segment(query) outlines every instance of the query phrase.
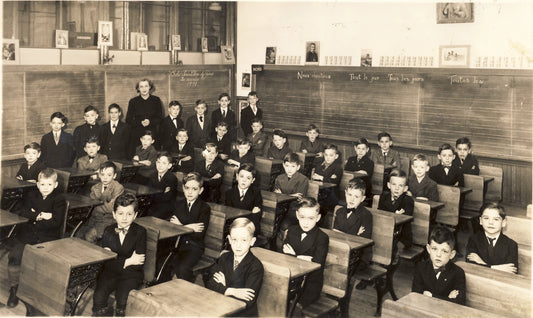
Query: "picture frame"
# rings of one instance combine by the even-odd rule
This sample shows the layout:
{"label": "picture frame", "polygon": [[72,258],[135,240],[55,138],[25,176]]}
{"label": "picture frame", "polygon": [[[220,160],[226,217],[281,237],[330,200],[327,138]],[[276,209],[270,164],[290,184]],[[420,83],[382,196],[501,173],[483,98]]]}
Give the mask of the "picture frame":
{"label": "picture frame", "polygon": [[55,30],[55,47],[58,48],[68,48],[69,46],[69,39],[68,30]]}
{"label": "picture frame", "polygon": [[181,37],[178,33],[177,35],[173,35],[171,36],[172,50],[176,51],[180,51],[181,49]]}
{"label": "picture frame", "polygon": [[143,33],[139,33],[138,35],[137,33],[137,50],[140,51],[147,51],[148,49],[148,42],[147,35]]}
{"label": "picture frame", "polygon": [[454,23],[473,23],[474,21],[473,3],[455,2],[449,2],[445,3],[436,3],[437,17],[437,24]]}
{"label": "picture frame", "polygon": [[305,47],[305,64],[308,65],[317,65],[319,64],[320,50],[320,42],[318,41],[307,41]]}
{"label": "picture frame", "polygon": [[465,68],[469,67],[470,63],[470,45],[446,45],[442,46],[439,46],[439,67],[446,67]]}
{"label": "picture frame", "polygon": [[266,47],[265,62],[265,64],[276,64],[277,47]]}
{"label": "picture frame", "polygon": [[203,53],[205,53],[209,52],[208,47],[208,38],[206,37],[202,37],[201,40],[201,48]]}
{"label": "picture frame", "polygon": [[360,66],[363,67],[372,67],[372,50],[368,49],[362,49],[361,52],[361,57]]}
{"label": "picture frame", "polygon": [[235,59],[233,51],[233,48],[230,46],[221,46],[221,50],[222,54],[223,64],[235,64]]}
{"label": "picture frame", "polygon": [[3,64],[19,64],[20,59],[19,40],[17,39],[3,39],[3,49],[2,60]]}
{"label": "picture frame", "polygon": [[113,44],[113,28],[112,21],[98,21],[98,47],[105,46],[112,46]]}
{"label": "picture frame", "polygon": [[251,74],[249,73],[242,73],[242,88],[250,88],[251,84]]}

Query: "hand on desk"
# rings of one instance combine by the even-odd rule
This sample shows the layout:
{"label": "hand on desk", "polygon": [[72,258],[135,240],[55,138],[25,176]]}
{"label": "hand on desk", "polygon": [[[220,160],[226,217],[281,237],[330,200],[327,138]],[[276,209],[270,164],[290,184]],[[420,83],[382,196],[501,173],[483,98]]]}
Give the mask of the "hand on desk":
{"label": "hand on desk", "polygon": [[312,180],[323,181],[323,179],[324,177],[315,173],[313,173],[311,178]]}
{"label": "hand on desk", "polygon": [[255,291],[253,289],[247,288],[227,288],[224,294],[225,295],[229,296],[233,296],[237,298],[246,301],[252,301],[255,295]]}
{"label": "hand on desk", "polygon": [[164,193],[170,192],[171,190],[171,188],[170,187],[166,187],[164,191]]}
{"label": "hand on desk", "polygon": [[397,210],[394,212],[397,214],[404,214],[405,212],[406,211],[402,208],[403,209]]}
{"label": "hand on desk", "polygon": [[46,220],[50,220],[52,217],[52,213],[46,212],[42,212],[37,216],[36,221]]}
{"label": "hand on desk", "polygon": [[132,160],[135,161],[139,161],[139,156],[137,155],[135,155]]}
{"label": "hand on desk", "polygon": [[143,265],[145,260],[145,254],[137,254],[136,251],[134,251],[131,257],[127,258],[124,263],[124,267],[123,268],[134,265]]}
{"label": "hand on desk", "polygon": [[145,119],[141,121],[142,126],[145,127],[149,126],[150,125],[150,121],[149,119]]}
{"label": "hand on desk", "polygon": [[296,193],[289,195],[297,198],[299,199],[297,200],[301,200],[303,198],[303,194],[301,193]]}
{"label": "hand on desk", "polygon": [[195,232],[202,232],[204,229],[204,224],[202,223],[191,223],[184,226],[190,228]]}
{"label": "hand on desk", "polygon": [[220,271],[215,273],[214,272],[213,278],[216,283],[219,283],[223,285],[224,286],[226,286],[225,275]]}
{"label": "hand on desk", "polygon": [[453,290],[449,293],[448,298],[452,299],[456,299],[459,294],[459,290]]}
{"label": "hand on desk", "polygon": [[300,259],[307,261],[312,262],[312,256],[306,255],[298,255],[297,258]]}
{"label": "hand on desk", "polygon": [[466,256],[466,257],[468,261],[474,262],[481,265],[487,265],[487,263],[485,263],[477,253],[471,253]]}
{"label": "hand on desk", "polygon": [[423,293],[423,295],[430,297],[432,297],[432,293],[429,291],[425,290]]}
{"label": "hand on desk", "polygon": [[364,226],[360,226],[360,227],[357,234],[358,236],[365,232],[365,230],[366,230]]}
{"label": "hand on desk", "polygon": [[23,177],[21,175],[17,175],[16,178],[17,179],[21,181],[23,181]]}
{"label": "hand on desk", "polygon": [[238,161],[231,159],[230,159],[226,162],[230,165],[233,165],[237,167],[240,167],[240,163]]}
{"label": "hand on desk", "polygon": [[506,263],[508,264],[492,265],[491,268],[494,269],[511,273],[517,273],[517,269],[514,265],[513,263]]}
{"label": "hand on desk", "polygon": [[282,194],[282,191],[278,188],[276,188],[272,191],[275,193]]}
{"label": "hand on desk", "polygon": [[296,255],[295,251],[294,250],[290,244],[284,244],[283,247],[283,251],[285,254]]}
{"label": "hand on desk", "polygon": [[260,213],[261,212],[261,208],[257,207],[255,207],[252,209],[252,213],[256,214],[254,213]]}
{"label": "hand on desk", "polygon": [[211,179],[213,180],[216,179],[220,179],[222,177],[220,173],[215,174]]}
{"label": "hand on desk", "polygon": [[147,166],[151,166],[151,161],[149,160],[143,160],[138,162],[141,164]]}
{"label": "hand on desk", "polygon": [[222,160],[226,160],[230,157],[228,155],[224,154],[220,153],[222,154],[219,154],[219,156]]}
{"label": "hand on desk", "polygon": [[171,223],[179,225],[183,225],[176,216],[172,216],[170,220]]}

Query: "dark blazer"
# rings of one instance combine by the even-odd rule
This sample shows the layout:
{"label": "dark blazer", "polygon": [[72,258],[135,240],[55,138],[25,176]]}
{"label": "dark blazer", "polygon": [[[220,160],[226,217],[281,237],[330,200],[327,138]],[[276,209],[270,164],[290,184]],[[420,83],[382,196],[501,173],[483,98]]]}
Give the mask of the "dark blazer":
{"label": "dark blazer", "polygon": [[[447,263],[437,279],[431,260],[425,260],[417,263],[414,273],[412,284],[412,292],[422,293],[426,291],[432,292],[432,297],[450,301],[458,304],[465,305],[465,274],[462,268],[458,266],[451,261]],[[448,298],[449,293],[454,290],[458,290],[459,292],[458,296],[454,299]]]}
{"label": "dark blazer", "polygon": [[251,127],[253,119],[256,117],[260,119],[262,119],[263,113],[261,108],[257,107],[257,111],[255,115],[254,114],[250,106],[247,107],[241,110],[241,127],[243,131],[245,136],[249,135],[253,132]]}
{"label": "dark blazer", "polygon": [[432,201],[439,201],[439,199],[437,183],[428,177],[430,176],[426,175],[422,180],[422,182],[418,182],[417,176],[413,174],[409,177],[408,186],[409,190],[414,197],[425,197]]}
{"label": "dark blazer", "polygon": [[110,122],[103,125],[100,131],[101,151],[102,153],[107,155],[110,160],[114,159],[118,159],[131,160],[132,155],[129,151],[129,146],[131,131],[129,125],[120,121],[119,121],[116,129],[114,135],[111,131],[111,126]]}
{"label": "dark blazer", "polygon": [[99,141],[100,131],[101,127],[98,124],[90,125],[86,123],[76,127],[73,133],[74,142],[74,146],[76,153],[76,159],[87,155],[84,149],[87,140],[91,137],[97,137]]}
{"label": "dark blazer", "polygon": [[23,180],[38,180],[38,176],[39,174],[46,166],[40,159],[36,159],[38,160],[28,168],[28,166],[27,162],[22,163],[16,175],[16,177],[21,176]]}
{"label": "dark blazer", "polygon": [[454,160],[453,159],[452,165],[454,165],[458,167],[463,173],[464,174],[479,175],[479,164],[477,158],[471,154],[468,154],[464,161],[461,162],[461,160],[457,154]]}
{"label": "dark blazer", "polygon": [[268,137],[263,131],[261,131],[255,135],[252,133],[246,136],[251,142],[252,143],[251,147],[255,156],[263,156],[265,152],[265,148],[267,147],[267,143]]}
{"label": "dark blazer", "polygon": [[[351,213],[350,217],[346,217],[350,211],[345,207],[343,207],[337,210],[336,215],[334,222],[334,229],[353,235],[356,235],[370,239],[372,235],[372,227],[373,223],[372,216],[371,212],[361,205],[360,205]],[[359,230],[361,226],[365,228],[365,230],[363,233],[358,235]]]}
{"label": "dark blazer", "polygon": [[365,155],[359,160],[357,160],[357,156],[353,156],[348,158],[347,162],[344,168],[344,170],[353,172],[356,171],[363,170],[367,173],[369,178],[371,178],[373,174],[374,168],[374,163],[369,157]]}
{"label": "dark blazer", "polygon": [[92,162],[90,162],[90,159],[88,155],[85,155],[77,159],[74,165],[74,167],[75,167],[81,170],[86,170],[95,171],[99,170],[101,164],[107,161],[108,161],[108,159],[106,155],[97,153],[94,158]]}
{"label": "dark blazer", "polygon": [[384,164],[385,168],[385,169],[389,169],[393,167],[399,167],[400,163],[400,159],[399,152],[391,148],[389,148],[386,159],[383,155],[383,151],[379,148],[378,148],[371,152],[371,160],[375,163]]}
{"label": "dark blazer", "polygon": [[288,143],[288,142],[280,149],[273,145],[268,148],[267,153],[267,158],[272,159],[284,160],[285,155],[293,151],[289,148]]}
{"label": "dark blazer", "polygon": [[518,248],[517,243],[502,233],[500,235],[493,249],[493,253],[489,253],[489,243],[484,231],[479,231],[478,233],[474,234],[470,237],[466,246],[466,254],[475,253],[479,255],[480,257],[488,266],[512,263],[518,268]]}
{"label": "dark blazer", "polygon": [[284,244],[289,244],[294,250],[297,256],[300,255],[305,255],[312,256],[312,261],[321,264],[321,269],[308,274],[307,281],[301,296],[299,302],[304,308],[319,298],[323,285],[323,273],[329,245],[329,237],[316,226],[306,234],[309,234],[301,241],[301,235],[303,232],[299,225],[294,225],[288,228]]}
{"label": "dark blazer", "polygon": [[309,183],[309,179],[301,173],[297,171],[289,180],[286,173],[281,174],[277,176],[275,180],[274,189],[279,189],[284,194],[290,195],[300,193],[304,196],[308,195],[307,194]]}
{"label": "dark blazer", "polygon": [[221,140],[219,141],[215,133],[215,136],[210,138],[209,140],[217,146],[217,150],[219,154],[225,154],[229,156],[231,152],[232,143],[231,138],[228,133],[223,136]]}
{"label": "dark blazer", "polygon": [[[225,253],[218,259],[216,264],[210,270],[211,274],[209,279],[206,284],[206,287],[219,293],[224,294],[227,288],[248,288],[254,290],[254,296],[252,300],[246,302],[246,309],[238,313],[238,316],[245,317],[258,317],[256,300],[258,298],[263,279],[264,271],[262,263],[249,251],[238,265],[235,271],[233,270],[234,260],[234,256],[233,252],[229,252]],[[218,272],[223,272],[225,279],[225,286],[219,283],[214,280],[214,274]]]}
{"label": "dark blazer", "polygon": [[62,131],[60,135],[59,142],[56,146],[54,139],[52,131],[42,136],[41,143],[41,159],[47,167],[54,168],[70,167],[73,165],[75,154],[74,149],[73,136],[69,133]]}
{"label": "dark blazer", "polygon": [[169,115],[161,121],[159,129],[159,142],[161,146],[161,150],[167,151],[174,152],[177,142],[176,137],[179,129],[184,128],[184,124],[179,115],[177,118],[177,128],[174,124]]}
{"label": "dark blazer", "polygon": [[[179,148],[179,144],[176,140],[175,147],[172,151],[172,155],[179,158],[176,162],[176,166],[174,168],[175,171],[181,171],[185,173],[190,172],[194,170],[194,163],[195,157],[194,148],[191,143],[187,141],[180,152]],[[182,161],[180,165],[179,159],[189,156],[191,156],[191,159],[187,161]]]}
{"label": "dark blazer", "polygon": [[323,182],[333,183],[337,185],[339,185],[340,182],[343,174],[343,169],[339,161],[334,161],[333,163],[326,167],[324,162],[315,166],[314,171],[317,174],[323,176]]}
{"label": "dark blazer", "polygon": [[172,214],[172,208],[177,194],[177,190],[178,182],[177,178],[171,171],[167,171],[163,176],[159,182],[158,171],[154,171],[150,177],[147,185],[154,188],[159,189],[164,191],[168,187],[170,187],[170,191],[158,194],[152,195],[152,204],[148,211],[148,215],[155,216],[162,219],[168,219]]}
{"label": "dark blazer", "polygon": [[256,234],[260,233],[260,224],[262,213],[263,206],[263,202],[261,192],[259,188],[252,186],[248,188],[242,201],[240,199],[240,191],[237,185],[225,192],[225,201],[224,205],[251,211],[254,207],[258,207],[262,212],[254,213],[248,217],[254,223],[255,229]]}
{"label": "dark blazer", "polygon": [[237,150],[233,150],[230,155],[229,158],[239,162],[240,164],[247,163],[254,165],[255,165],[255,153],[253,153],[250,149],[243,157],[239,157],[239,151]]}
{"label": "dark blazer", "polygon": [[198,121],[197,113],[196,113],[187,118],[185,125],[186,130],[187,128],[189,138],[189,142],[191,142],[194,147],[200,148],[204,148],[206,143],[211,135],[211,129],[212,127],[210,117],[204,114],[203,118],[204,124],[202,129]]}
{"label": "dark blazer", "polygon": [[300,151],[306,150],[308,154],[309,153],[314,154],[320,153],[324,151],[324,145],[321,140],[318,137],[313,143],[306,139],[301,142]]}
{"label": "dark blazer", "polygon": [[[414,200],[404,192],[395,202],[392,202],[391,193],[390,191],[385,191],[381,194],[378,205],[378,209],[394,213],[398,210],[404,209],[405,213],[403,214],[412,216],[414,208]],[[412,246],[412,239],[411,226],[410,222],[403,224],[401,231],[399,240],[408,248]]]}
{"label": "dark blazer", "polygon": [[462,172],[459,167],[452,165],[447,175],[445,172],[443,164],[439,164],[431,167],[429,171],[429,177],[438,184],[454,186],[457,182],[459,186],[464,186],[464,177]]}
{"label": "dark blazer", "polygon": [[177,217],[182,224],[185,225],[192,223],[204,223],[204,230],[201,232],[195,232],[187,235],[181,236],[180,242],[180,246],[193,245],[197,248],[204,248],[204,237],[209,225],[211,207],[199,198],[196,198],[189,213],[186,199],[177,200],[174,203],[173,215]]}
{"label": "dark blazer", "polygon": [[[204,190],[201,195],[202,199],[209,202],[218,202],[220,198],[220,187],[222,183],[224,175],[224,162],[218,158],[213,161],[208,169],[206,169],[206,162],[205,158],[195,164],[194,171],[199,173],[203,178],[206,178],[203,183]],[[210,179],[217,174],[221,174],[221,177],[216,179]]]}
{"label": "dark blazer", "polygon": [[216,133],[215,129],[219,122],[224,121],[228,126],[228,132],[227,134],[230,140],[231,141],[235,139],[236,134],[235,130],[237,125],[235,113],[227,107],[226,117],[224,119],[222,116],[222,112],[220,108],[218,108],[211,113],[211,118],[212,128],[211,126],[212,137],[216,137]]}

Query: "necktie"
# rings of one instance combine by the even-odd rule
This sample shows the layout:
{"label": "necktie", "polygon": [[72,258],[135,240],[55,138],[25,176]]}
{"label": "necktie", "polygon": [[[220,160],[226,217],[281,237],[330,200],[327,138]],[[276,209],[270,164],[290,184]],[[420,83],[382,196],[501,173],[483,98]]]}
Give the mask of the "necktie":
{"label": "necktie", "polygon": [[201,121],[203,124],[203,116],[199,116],[200,123]]}
{"label": "necktie", "polygon": [[118,234],[122,232],[125,236],[127,234],[128,230],[129,229],[123,228],[115,228],[115,232]]}
{"label": "necktie", "polygon": [[206,169],[206,171],[209,171],[211,167],[211,164],[207,164]]}
{"label": "necktie", "polygon": [[347,211],[347,218],[349,218],[354,211],[355,213],[355,208],[348,208]]}
{"label": "necktie", "polygon": [[222,110],[222,117],[225,118],[226,116],[226,111],[224,110]]}
{"label": "necktie", "polygon": [[114,134],[116,130],[117,126],[118,125],[114,124],[112,126],[112,133]]}
{"label": "necktie", "polygon": [[192,206],[191,202],[188,202],[188,209],[190,212],[191,208],[191,204]]}
{"label": "necktie", "polygon": [[307,234],[307,232],[303,232],[301,235],[301,241],[302,241],[306,238]]}
{"label": "necktie", "polygon": [[237,268],[239,264],[239,262],[235,259],[234,258],[233,270],[235,271]]}
{"label": "necktie", "polygon": [[108,186],[103,186],[102,190],[102,194],[103,193],[106,191],[107,187]]}
{"label": "necktie", "polygon": [[89,162],[92,163],[95,157],[89,156]]}
{"label": "necktie", "polygon": [[440,267],[436,269],[434,269],[436,278],[438,279],[443,270],[443,269],[444,268]]}
{"label": "necktie", "polygon": [[383,152],[384,161],[386,164],[387,156],[387,152]]}
{"label": "necktie", "polygon": [[160,183],[161,182],[162,176],[160,175],[158,175],[158,179]]}
{"label": "necktie", "polygon": [[174,118],[172,119],[175,126],[177,129],[177,118]]}
{"label": "necktie", "polygon": [[183,147],[184,146],[180,144],[179,147],[179,151],[182,151]]}
{"label": "necktie", "polygon": [[446,174],[447,176],[451,168],[450,166],[446,166],[445,165],[444,170]]}
{"label": "necktie", "polygon": [[55,132],[54,133],[54,139],[56,146],[59,142],[59,133]]}
{"label": "necktie", "polygon": [[245,196],[245,192],[243,190],[240,195],[240,201],[242,202],[243,201]]}
{"label": "necktie", "polygon": [[489,241],[488,248],[488,253],[490,258],[492,258],[494,254],[494,242],[496,239],[497,238],[487,237],[488,241]]}

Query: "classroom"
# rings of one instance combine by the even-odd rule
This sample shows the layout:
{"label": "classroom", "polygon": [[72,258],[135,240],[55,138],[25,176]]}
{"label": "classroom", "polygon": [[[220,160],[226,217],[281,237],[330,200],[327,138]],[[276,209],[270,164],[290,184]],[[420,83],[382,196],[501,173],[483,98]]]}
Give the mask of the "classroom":
{"label": "classroom", "polygon": [[61,1],[3,1],[2,118],[1,127],[0,316],[49,315],[109,316],[428,317],[454,316],[513,317],[531,315],[531,257],[533,182],[533,3],[527,0],[462,2],[370,1]]}

